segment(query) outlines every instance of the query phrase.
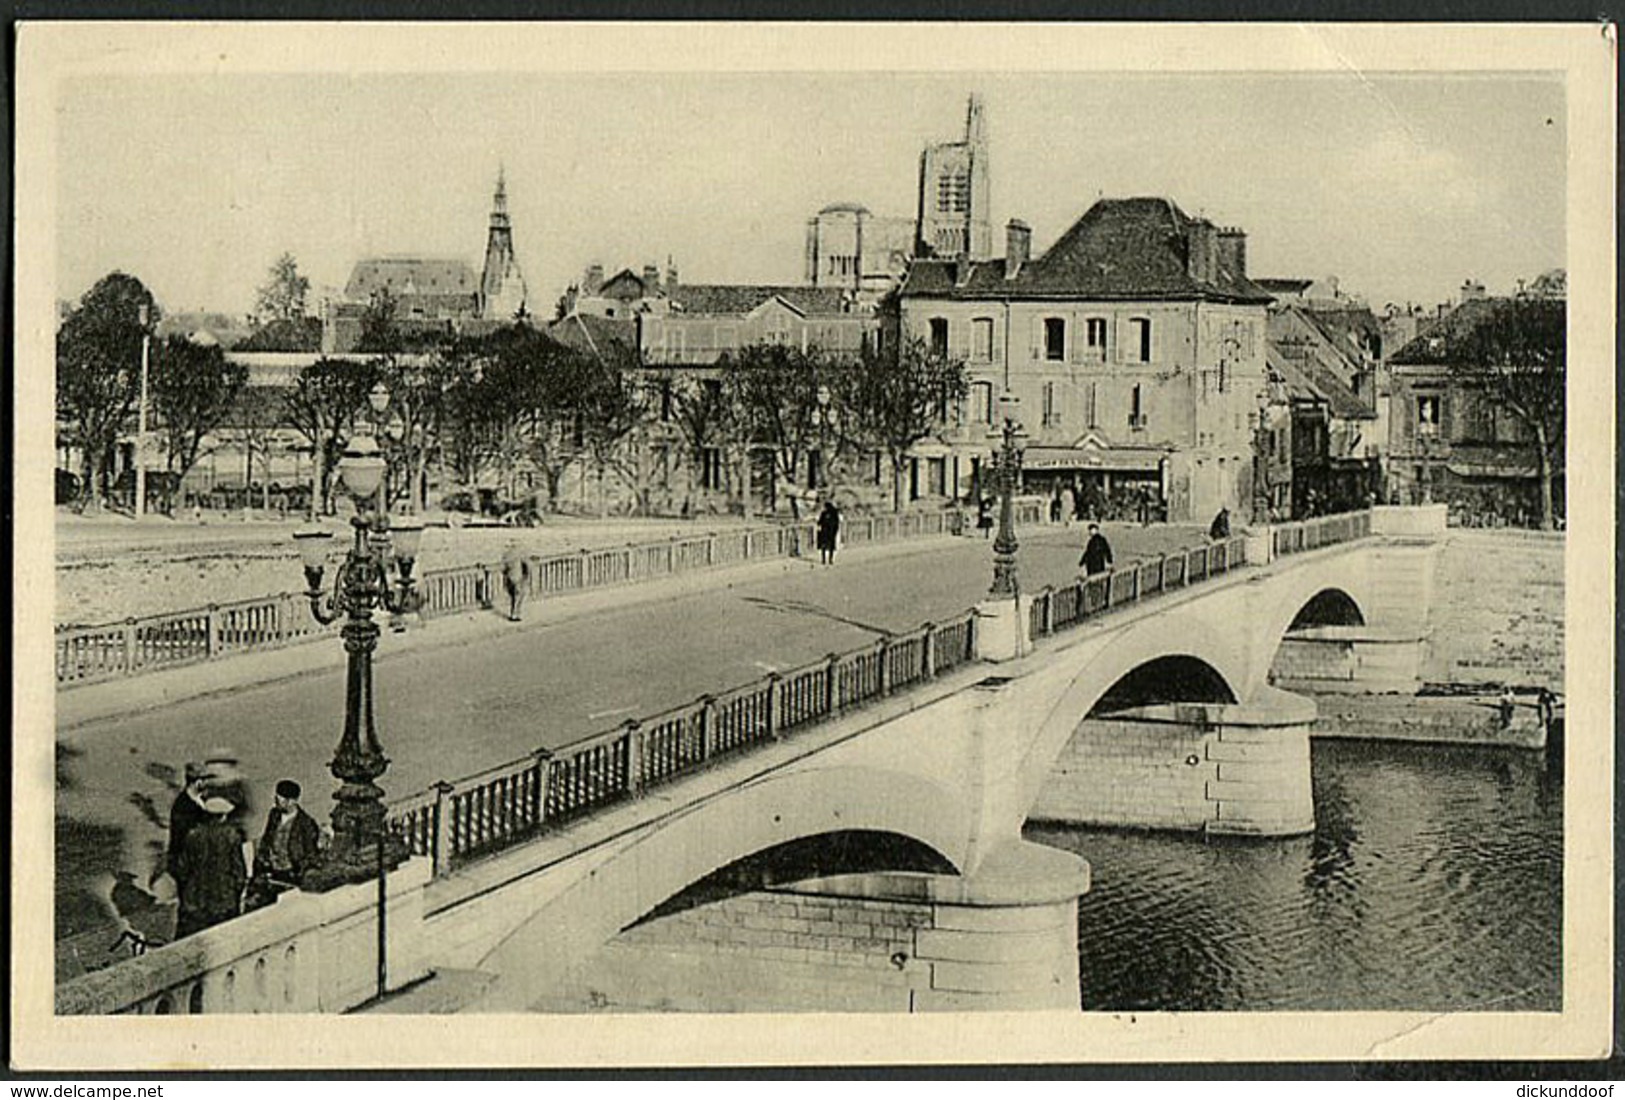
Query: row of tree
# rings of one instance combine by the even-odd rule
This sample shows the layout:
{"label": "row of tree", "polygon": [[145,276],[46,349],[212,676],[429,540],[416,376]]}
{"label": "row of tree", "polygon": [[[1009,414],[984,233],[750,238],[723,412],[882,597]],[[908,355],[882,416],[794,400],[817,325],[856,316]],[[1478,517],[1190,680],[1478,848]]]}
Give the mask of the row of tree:
{"label": "row of tree", "polygon": [[[321,358],[299,372],[291,387],[249,386],[246,368],[229,360],[218,346],[175,336],[150,346],[149,395],[151,416],[163,439],[169,492],[197,461],[209,435],[228,429],[250,453],[268,454],[271,432],[294,428],[316,457],[313,499],[330,503],[334,465],[349,436],[371,419],[390,460],[390,494],[410,508],[426,505],[430,468],[467,487],[500,480],[514,500],[519,470],[539,474],[551,508],[556,508],[565,473],[579,463],[597,482],[601,507],[608,479],[617,478],[638,493],[647,508],[646,449],[631,442],[640,429],[659,419],[680,433],[696,470],[717,450],[744,466],[750,454],[771,457],[775,482],[793,482],[807,454],[817,450],[828,472],[844,456],[885,454],[892,468],[894,504],[901,507],[901,475],[910,449],[942,424],[967,391],[964,365],[914,342],[848,357],[774,344],[748,346],[704,371],[641,368],[635,350],[615,341],[584,352],[553,339],[523,319],[478,338],[447,335],[425,342],[397,322],[395,303],[386,294],[371,304],[364,317],[358,349],[366,360]],[[117,271],[96,284],[58,330],[57,411],[62,440],[83,455],[85,499],[106,491],[106,459],[130,425],[139,389],[142,342],[158,318],[157,305],[139,280]],[[391,401],[382,418],[370,412],[368,393],[382,381]]]}

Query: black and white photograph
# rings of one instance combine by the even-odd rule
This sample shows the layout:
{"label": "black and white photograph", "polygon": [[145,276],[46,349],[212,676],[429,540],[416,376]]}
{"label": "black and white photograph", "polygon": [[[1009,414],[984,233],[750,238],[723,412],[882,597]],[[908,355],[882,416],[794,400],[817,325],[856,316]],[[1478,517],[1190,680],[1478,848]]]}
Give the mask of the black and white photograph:
{"label": "black and white photograph", "polygon": [[367,1067],[1603,1056],[1612,1025],[1614,48],[1607,26],[422,25],[78,23],[19,27],[15,698],[13,985],[19,1065],[66,1069]]}

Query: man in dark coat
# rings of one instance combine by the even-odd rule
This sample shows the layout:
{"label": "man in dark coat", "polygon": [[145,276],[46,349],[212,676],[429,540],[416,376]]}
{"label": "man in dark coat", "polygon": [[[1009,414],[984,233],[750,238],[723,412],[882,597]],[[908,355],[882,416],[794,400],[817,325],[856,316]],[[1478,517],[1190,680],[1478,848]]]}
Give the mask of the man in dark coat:
{"label": "man in dark coat", "polygon": [[188,761],[184,770],[184,786],[171,805],[168,821],[168,845],[166,850],[164,868],[180,887],[180,874],[177,870],[185,838],[192,829],[208,817],[202,805],[206,799],[207,771],[203,764]]}
{"label": "man in dark coat", "polygon": [[833,501],[826,501],[818,517],[816,525],[816,542],[824,565],[832,564],[837,545],[840,523],[839,511]]}
{"label": "man in dark coat", "polygon": [[1211,540],[1218,541],[1229,539],[1231,532],[1228,509],[1222,506],[1211,524],[1209,534]]}
{"label": "man in dark coat", "polygon": [[238,915],[248,876],[243,850],[243,834],[227,820],[234,808],[229,801],[215,796],[202,805],[208,817],[188,831],[183,842],[179,860],[181,873],[176,876],[179,889],[179,908],[176,932],[177,940]]}
{"label": "man in dark coat", "polygon": [[320,826],[300,805],[301,787],[296,781],[285,779],[276,783],[274,807],[269,811],[265,827],[255,852],[254,871],[257,892],[266,901],[300,883],[305,872],[317,856],[320,845]]}
{"label": "man in dark coat", "polygon": [[1089,576],[1103,572],[1111,566],[1113,557],[1109,543],[1101,532],[1098,524],[1092,522],[1089,526],[1090,535],[1083,554],[1079,562]]}

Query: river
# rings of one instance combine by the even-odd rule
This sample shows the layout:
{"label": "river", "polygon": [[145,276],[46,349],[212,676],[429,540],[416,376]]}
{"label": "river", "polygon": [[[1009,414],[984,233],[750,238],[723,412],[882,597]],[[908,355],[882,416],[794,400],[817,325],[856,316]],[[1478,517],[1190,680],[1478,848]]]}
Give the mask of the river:
{"label": "river", "polygon": [[1027,837],[1086,857],[1093,867],[1093,888],[1079,903],[1081,1002],[1087,1011],[1299,1010],[1550,1011],[1561,1010],[1562,780],[1560,755],[1520,750],[1317,739],[1312,751],[1316,829],[1310,836],[1279,840],[1205,839],[1195,836],[1058,826],[1028,827]]}

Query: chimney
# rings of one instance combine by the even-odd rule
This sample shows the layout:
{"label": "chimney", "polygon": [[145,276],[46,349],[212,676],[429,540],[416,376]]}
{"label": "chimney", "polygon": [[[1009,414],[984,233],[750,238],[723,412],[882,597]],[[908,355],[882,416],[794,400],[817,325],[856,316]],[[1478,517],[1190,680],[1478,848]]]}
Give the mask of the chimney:
{"label": "chimney", "polygon": [[604,279],[604,269],[601,263],[593,263],[587,268],[582,285],[582,293],[586,296],[596,295],[602,287]]}
{"label": "chimney", "polygon": [[1007,243],[1005,279],[1013,279],[1030,258],[1031,230],[1027,223],[1019,219],[1011,219],[1007,225]]}
{"label": "chimney", "polygon": [[646,264],[643,268],[642,280],[644,284],[646,292],[658,289],[660,284],[658,266],[653,264]]}
{"label": "chimney", "polygon": [[1187,245],[1188,249],[1187,272],[1192,279],[1200,282],[1211,283],[1215,282],[1218,259],[1218,243],[1216,226],[1204,219],[1192,221],[1188,228]]}
{"label": "chimney", "polygon": [[1219,267],[1237,278],[1246,278],[1246,233],[1238,228],[1228,227],[1217,231],[1217,258]]}
{"label": "chimney", "polygon": [[668,291],[673,290],[678,286],[678,270],[672,257],[668,256],[666,271],[666,287]]}
{"label": "chimney", "polygon": [[1463,302],[1485,298],[1485,289],[1482,283],[1470,279],[1465,281],[1461,289],[1461,298]]}

